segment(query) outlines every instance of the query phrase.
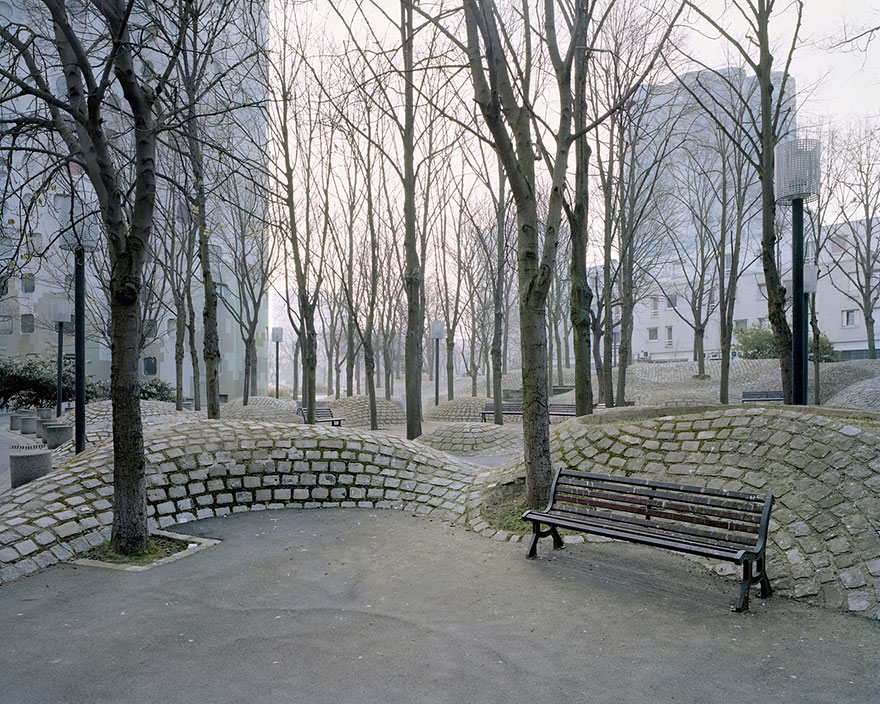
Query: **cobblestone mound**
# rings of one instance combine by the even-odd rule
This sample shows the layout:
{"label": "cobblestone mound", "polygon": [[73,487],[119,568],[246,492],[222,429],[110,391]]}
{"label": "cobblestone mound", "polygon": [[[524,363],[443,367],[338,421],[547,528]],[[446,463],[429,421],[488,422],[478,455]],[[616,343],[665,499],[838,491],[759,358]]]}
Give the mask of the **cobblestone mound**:
{"label": "cobblestone mound", "polygon": [[478,397],[465,396],[449,401],[445,401],[426,410],[423,415],[424,420],[448,422],[481,422],[481,413],[486,403],[491,403],[492,399],[485,397]]}
{"label": "cobblestone mound", "polygon": [[826,405],[836,407],[880,411],[880,378],[870,378],[847,387],[830,399]]}
{"label": "cobblestone mound", "polygon": [[[109,400],[91,402],[86,405],[86,448],[105,444],[112,440],[112,406]],[[187,410],[177,411],[174,403],[151,400],[141,400],[142,423],[144,427],[161,426],[171,423],[193,421],[205,418],[204,412]],[[53,465],[57,466],[75,453],[75,440],[71,439],[53,450]],[[60,420],[71,425],[75,424],[74,409],[69,409],[63,413]]]}
{"label": "cobblestone mound", "polygon": [[[145,447],[148,466],[148,512],[152,528],[244,511],[283,508],[348,507],[401,509],[463,522],[467,497],[478,467],[418,443],[367,431],[303,425],[283,426],[259,421],[219,420],[145,428]],[[112,521],[112,448],[104,445],[75,456],[55,471],[22,487],[0,494],[0,584],[81,553],[108,538]]]}
{"label": "cobblestone mound", "polygon": [[489,423],[450,423],[419,437],[418,442],[457,456],[485,456],[519,454],[523,452],[523,436],[521,426],[500,426]]}
{"label": "cobblestone mound", "polygon": [[[348,427],[360,427],[369,428],[370,424],[369,407],[369,396],[359,396],[343,397],[329,401],[329,405],[335,417],[345,417],[343,424]],[[403,408],[395,402],[382,398],[376,398],[377,418],[379,426],[383,426],[406,423],[406,418]]]}
{"label": "cobblestone mound", "polygon": [[[748,491],[771,492],[775,497],[768,550],[768,569],[774,588],[781,593],[874,618],[880,617],[880,436],[831,418],[779,408],[734,408],[691,415],[668,416],[613,425],[573,420],[551,431],[552,462],[594,472],[665,478],[672,482]],[[480,480],[507,481],[524,475],[521,459]],[[723,574],[730,566],[711,565]]]}
{"label": "cobblestone mound", "polygon": [[260,420],[272,421],[285,424],[302,423],[302,418],[297,409],[297,403],[293,401],[264,396],[251,396],[247,406],[242,405],[242,399],[236,399],[221,407],[221,417],[226,418]]}

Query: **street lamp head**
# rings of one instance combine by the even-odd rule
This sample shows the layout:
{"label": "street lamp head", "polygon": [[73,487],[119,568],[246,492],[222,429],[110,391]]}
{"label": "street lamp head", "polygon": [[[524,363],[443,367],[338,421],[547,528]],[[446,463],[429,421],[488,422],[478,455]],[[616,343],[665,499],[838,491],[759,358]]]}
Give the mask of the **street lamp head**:
{"label": "street lamp head", "polygon": [[283,342],[283,333],[284,331],[282,327],[273,327],[271,330],[271,341],[278,343]]}
{"label": "street lamp head", "polygon": [[71,307],[70,302],[64,299],[54,300],[51,307],[51,320],[55,323],[69,323],[71,318]]}
{"label": "street lamp head", "polygon": [[818,197],[820,185],[820,161],[821,147],[817,139],[795,138],[778,144],[775,151],[775,186],[777,203],[789,204],[796,199],[808,201]]}

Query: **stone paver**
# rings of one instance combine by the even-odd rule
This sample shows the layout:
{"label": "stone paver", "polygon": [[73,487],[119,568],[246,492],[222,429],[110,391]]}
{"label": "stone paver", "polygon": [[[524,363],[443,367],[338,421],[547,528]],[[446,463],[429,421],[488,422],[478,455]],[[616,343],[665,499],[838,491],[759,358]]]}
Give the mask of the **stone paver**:
{"label": "stone paver", "polygon": [[522,426],[499,426],[489,423],[447,423],[436,429],[419,437],[418,442],[457,456],[486,456],[516,454],[521,454],[523,450],[522,439]]}

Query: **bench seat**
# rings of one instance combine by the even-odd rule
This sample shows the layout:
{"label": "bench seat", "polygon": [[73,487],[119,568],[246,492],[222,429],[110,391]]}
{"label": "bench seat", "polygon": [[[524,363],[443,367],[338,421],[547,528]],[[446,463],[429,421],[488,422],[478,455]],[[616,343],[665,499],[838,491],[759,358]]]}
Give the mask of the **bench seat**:
{"label": "bench seat", "polygon": [[[328,407],[324,406],[316,406],[314,410],[314,423],[329,423],[333,426],[341,427],[341,422],[346,419],[343,417],[334,417],[332,410]],[[304,407],[298,409],[305,423],[307,421],[308,409]]]}

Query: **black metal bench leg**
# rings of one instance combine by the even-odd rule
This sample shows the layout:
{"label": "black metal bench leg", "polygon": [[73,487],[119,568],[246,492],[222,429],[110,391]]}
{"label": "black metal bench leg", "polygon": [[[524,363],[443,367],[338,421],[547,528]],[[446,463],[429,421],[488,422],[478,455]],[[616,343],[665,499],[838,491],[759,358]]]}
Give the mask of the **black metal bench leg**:
{"label": "black metal bench leg", "polygon": [[752,564],[749,560],[743,563],[743,577],[739,596],[736,605],[733,610],[737,612],[747,611],[749,607],[749,592],[752,585]]}
{"label": "black metal bench leg", "polygon": [[556,528],[557,527],[552,526],[549,528],[549,532],[553,539],[553,546],[555,550],[564,549],[564,543]]}
{"label": "black metal bench leg", "polygon": [[761,598],[767,598],[773,595],[773,591],[769,579],[766,573],[766,562],[765,558],[762,558],[757,561],[757,568],[760,574],[760,592]]}
{"label": "black metal bench leg", "polygon": [[527,559],[533,559],[537,557],[537,547],[538,541],[541,536],[541,532],[539,528],[539,524],[537,522],[533,522],[533,533],[532,538],[527,554]]}

